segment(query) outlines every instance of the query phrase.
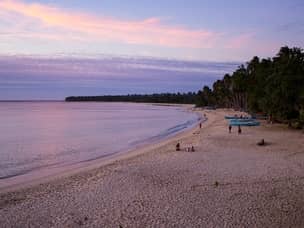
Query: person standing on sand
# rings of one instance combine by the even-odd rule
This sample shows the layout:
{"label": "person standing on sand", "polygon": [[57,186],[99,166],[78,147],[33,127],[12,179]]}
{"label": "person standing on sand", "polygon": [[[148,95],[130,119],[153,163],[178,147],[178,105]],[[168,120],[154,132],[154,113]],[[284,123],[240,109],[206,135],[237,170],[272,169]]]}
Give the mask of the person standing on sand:
{"label": "person standing on sand", "polygon": [[202,123],[199,124],[200,130],[202,127]]}
{"label": "person standing on sand", "polygon": [[232,127],[233,126],[229,125],[229,133],[231,133]]}
{"label": "person standing on sand", "polygon": [[242,132],[241,127],[242,126],[238,125],[238,134],[241,134]]}
{"label": "person standing on sand", "polygon": [[176,151],[180,151],[180,143],[177,143],[176,147]]}

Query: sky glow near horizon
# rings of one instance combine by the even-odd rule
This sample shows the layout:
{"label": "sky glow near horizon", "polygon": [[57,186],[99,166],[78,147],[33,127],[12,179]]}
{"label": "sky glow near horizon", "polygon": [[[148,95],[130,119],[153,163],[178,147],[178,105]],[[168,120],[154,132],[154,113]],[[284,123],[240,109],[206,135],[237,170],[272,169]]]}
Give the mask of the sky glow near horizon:
{"label": "sky glow near horizon", "polygon": [[239,64],[244,63],[256,55],[263,57],[273,57],[282,45],[304,47],[304,20],[302,16],[304,2],[300,0],[287,1],[283,0],[256,1],[236,0],[231,1],[219,0],[210,1],[192,0],[186,2],[181,0],[153,1],[144,0],[140,1],[96,0],[85,1],[77,0],[0,0],[0,100],[7,99],[61,99],[69,95],[85,95],[196,91],[205,84],[211,85],[213,81],[234,70]]}

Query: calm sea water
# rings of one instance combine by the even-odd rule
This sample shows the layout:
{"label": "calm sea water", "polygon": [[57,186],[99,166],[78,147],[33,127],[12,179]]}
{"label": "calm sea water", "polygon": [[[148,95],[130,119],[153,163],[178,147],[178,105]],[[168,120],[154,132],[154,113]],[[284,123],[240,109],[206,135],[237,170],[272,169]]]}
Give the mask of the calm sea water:
{"label": "calm sea water", "polygon": [[88,161],[112,155],[119,152],[128,150],[144,143],[156,141],[192,126],[199,120],[198,116],[180,107],[164,106],[159,106],[144,104],[118,103],[76,103],[54,102],[4,102],[0,104],[0,179],[4,179],[43,169],[47,169],[51,167],[65,167],[76,163]]}

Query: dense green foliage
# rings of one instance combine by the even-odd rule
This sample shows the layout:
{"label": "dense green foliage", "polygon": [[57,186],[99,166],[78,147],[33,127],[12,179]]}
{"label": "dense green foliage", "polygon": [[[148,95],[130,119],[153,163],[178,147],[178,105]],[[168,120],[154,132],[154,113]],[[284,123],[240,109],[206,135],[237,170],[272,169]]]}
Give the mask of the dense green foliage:
{"label": "dense green foliage", "polygon": [[277,55],[271,59],[261,59],[255,57],[245,65],[239,67],[232,75],[226,74],[223,79],[215,82],[212,90],[205,86],[199,93],[198,106],[204,106],[211,105],[219,107],[233,108],[253,112],[266,114],[276,120],[284,122],[285,121],[291,122],[292,121],[304,122],[304,54],[302,49],[296,48],[282,47]]}
{"label": "dense green foliage", "polygon": [[193,104],[197,102],[196,100],[197,98],[196,93],[192,93],[190,92],[188,93],[163,93],[159,94],[143,95],[133,94],[135,95],[128,95],[106,96],[87,96],[67,97],[65,100],[69,102],[76,101],[80,101],[101,102],[135,102],[156,103],[167,103],[188,104]]}

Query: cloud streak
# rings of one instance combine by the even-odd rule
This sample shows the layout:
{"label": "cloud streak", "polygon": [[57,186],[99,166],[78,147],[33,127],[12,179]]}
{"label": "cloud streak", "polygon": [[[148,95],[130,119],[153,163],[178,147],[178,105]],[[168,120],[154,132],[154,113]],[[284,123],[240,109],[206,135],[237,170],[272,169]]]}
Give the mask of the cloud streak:
{"label": "cloud streak", "polygon": [[0,56],[0,100],[7,99],[37,99],[41,98],[56,99],[62,99],[66,96],[73,95],[89,95],[114,94],[168,92],[180,92],[197,91],[204,85],[211,85],[215,80],[220,78],[226,73],[232,72],[241,63],[211,62],[185,61],[152,58],[108,56],[93,58],[84,58],[58,57],[54,58],[29,56]]}
{"label": "cloud streak", "polygon": [[42,28],[52,30],[52,38],[60,39],[67,35],[71,38],[78,39],[91,39],[116,42],[122,42],[132,44],[140,44],[173,47],[204,48],[208,48],[213,46],[218,38],[219,34],[211,31],[190,29],[180,26],[174,26],[165,24],[158,18],[150,18],[139,21],[131,21],[90,15],[85,13],[65,10],[54,6],[44,4],[32,3],[26,3],[19,1],[4,0],[0,2],[0,10],[6,14],[14,18],[23,17],[22,20],[28,23],[21,23],[23,27],[35,26],[36,30],[24,35],[31,36],[47,36],[47,34],[39,34],[38,31],[42,31]]}
{"label": "cloud streak", "polygon": [[9,74],[18,75],[38,75],[43,78],[47,75],[62,76],[71,78],[81,76],[82,78],[89,77],[95,77],[100,79],[104,79],[108,77],[112,79],[116,78],[120,79],[125,76],[127,78],[142,78],[153,77],[156,75],[166,75],[170,78],[170,74],[190,75],[222,75],[236,68],[241,63],[235,62],[217,62],[195,61],[185,61],[170,59],[166,59],[142,57],[105,56],[89,56],[85,58],[77,57],[70,57],[58,56],[53,58],[40,56],[0,56],[0,76]]}

